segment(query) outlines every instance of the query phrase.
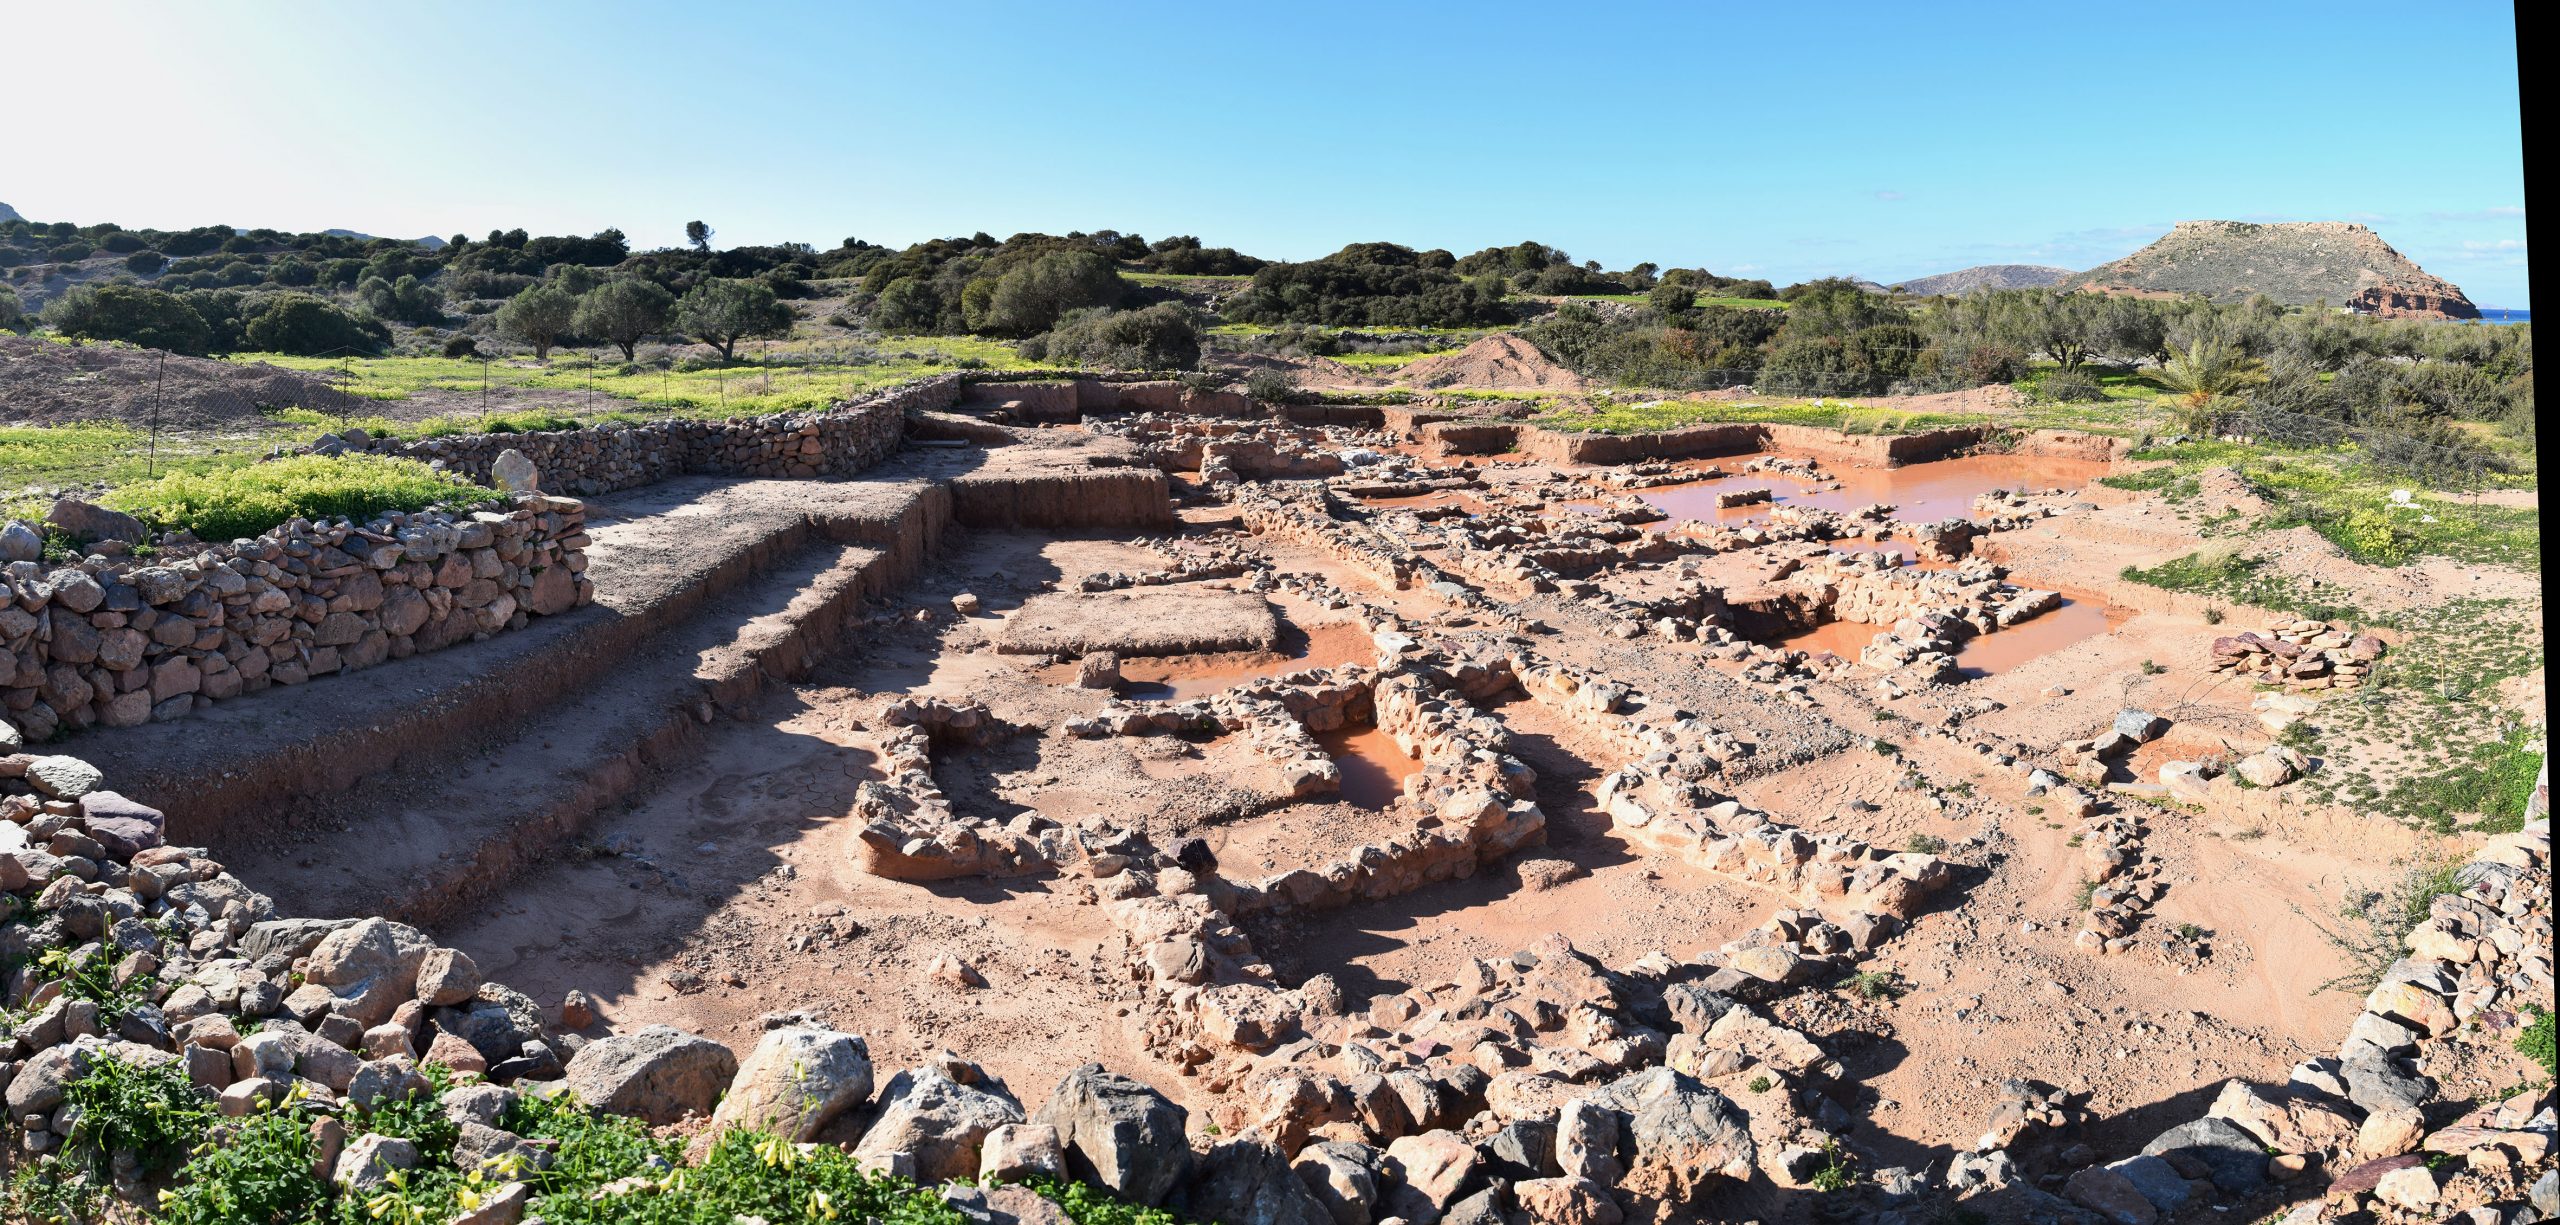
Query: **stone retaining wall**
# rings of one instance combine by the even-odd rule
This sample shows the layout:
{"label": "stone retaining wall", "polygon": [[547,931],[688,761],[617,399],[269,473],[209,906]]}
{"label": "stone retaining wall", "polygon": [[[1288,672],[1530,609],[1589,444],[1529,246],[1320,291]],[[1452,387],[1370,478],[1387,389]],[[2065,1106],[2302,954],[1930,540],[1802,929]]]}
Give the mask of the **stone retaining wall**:
{"label": "stone retaining wall", "polygon": [[491,483],[491,467],[503,451],[517,449],[533,461],[546,488],[583,495],[613,492],[689,473],[778,479],[852,475],[877,464],[901,444],[908,410],[944,410],[959,402],[963,387],[957,375],[941,375],[902,385],[826,411],[741,417],[720,421],[678,419],[544,432],[460,435],[414,440],[374,439],[346,449],[432,461],[477,481]]}
{"label": "stone retaining wall", "polygon": [[48,571],[36,562],[11,563],[0,577],[0,741],[36,740],[88,726],[129,727],[188,714],[201,704],[364,667],[522,626],[530,617],[560,613],[590,601],[583,505],[574,499],[527,495],[501,510],[394,514],[365,524],[290,522],[255,538],[202,548],[191,557],[96,559]]}

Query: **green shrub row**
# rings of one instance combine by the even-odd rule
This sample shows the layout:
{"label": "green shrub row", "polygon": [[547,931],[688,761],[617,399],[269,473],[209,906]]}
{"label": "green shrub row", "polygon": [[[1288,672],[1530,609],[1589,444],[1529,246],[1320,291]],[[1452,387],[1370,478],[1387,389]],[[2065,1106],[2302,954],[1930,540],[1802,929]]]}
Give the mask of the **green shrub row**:
{"label": "green shrub row", "polygon": [[131,514],[153,530],[186,530],[209,542],[256,536],[291,519],[342,516],[361,522],[382,513],[416,511],[439,505],[464,508],[496,501],[496,492],[414,460],[372,456],[311,456],[291,457],[239,468],[177,473],[113,490],[101,500],[108,507]]}
{"label": "green shrub row", "polygon": [[[698,1163],[686,1163],[682,1139],[660,1136],[638,1121],[588,1110],[566,1094],[522,1097],[498,1122],[502,1128],[551,1148],[549,1165],[461,1170],[453,1157],[458,1131],[437,1100],[456,1080],[440,1065],[427,1065],[431,1091],[366,1112],[327,1110],[297,1095],[240,1119],[222,1119],[174,1061],[146,1067],[103,1060],[71,1086],[69,1101],[80,1108],[80,1126],[61,1152],[29,1162],[0,1195],[0,1215],[47,1225],[131,1219],[108,1199],[114,1153],[131,1150],[141,1158],[140,1173],[167,1181],[141,1218],[171,1225],[436,1225],[478,1207],[507,1183],[522,1181],[534,1192],[527,1214],[555,1225],[729,1225],[750,1217],[775,1225],[878,1222],[887,1225],[959,1225],[967,1219],[932,1188],[864,1170],[845,1150],[824,1145],[805,1148],[768,1133],[735,1130],[720,1137]],[[345,1193],[317,1173],[313,1123],[325,1113],[341,1113],[349,1138],[378,1133],[412,1141],[422,1162],[374,1192]],[[1080,1225],[1177,1225],[1165,1211],[1127,1204],[1086,1185],[1040,1181],[1029,1185]]]}

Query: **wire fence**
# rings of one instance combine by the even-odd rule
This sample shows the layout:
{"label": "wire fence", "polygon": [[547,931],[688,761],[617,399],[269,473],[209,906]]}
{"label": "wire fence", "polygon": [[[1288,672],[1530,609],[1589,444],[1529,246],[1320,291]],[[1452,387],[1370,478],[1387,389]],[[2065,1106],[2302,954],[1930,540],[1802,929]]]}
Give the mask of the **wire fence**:
{"label": "wire fence", "polygon": [[2345,420],[2304,414],[2246,403],[2215,417],[2207,428],[2214,436],[2301,449],[2353,448],[2361,461],[2377,469],[2448,491],[2474,492],[2488,485],[2490,476],[2501,467],[2496,457],[2483,451],[2443,446],[2401,431],[2353,424]]}

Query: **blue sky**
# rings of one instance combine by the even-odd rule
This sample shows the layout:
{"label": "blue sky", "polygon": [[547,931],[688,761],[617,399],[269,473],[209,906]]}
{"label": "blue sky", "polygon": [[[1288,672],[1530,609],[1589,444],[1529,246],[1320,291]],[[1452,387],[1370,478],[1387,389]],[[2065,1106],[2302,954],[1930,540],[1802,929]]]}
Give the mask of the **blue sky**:
{"label": "blue sky", "polygon": [[860,238],[895,245],[946,234],[1115,228],[1300,259],[1373,238],[1465,251],[1534,237],[1617,268],[1642,260],[1787,281],[1837,272],[1894,280],[1990,261],[2090,266],[2137,248],[2180,219],[2359,220],[2484,305],[2529,306],[2513,11],[2499,4],[1346,4],[572,4],[62,3],[0,0],[19,119],[0,167],[0,198],[33,218],[175,227],[213,222],[397,234],[622,228],[643,246],[677,242],[685,219],[707,219],[725,243]]}

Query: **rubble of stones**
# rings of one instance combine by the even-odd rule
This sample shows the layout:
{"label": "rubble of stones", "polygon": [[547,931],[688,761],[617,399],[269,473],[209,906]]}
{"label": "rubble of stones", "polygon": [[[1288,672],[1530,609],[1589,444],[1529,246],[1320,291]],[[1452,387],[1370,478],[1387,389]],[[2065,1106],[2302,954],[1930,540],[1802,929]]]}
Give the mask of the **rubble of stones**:
{"label": "rubble of stones", "polygon": [[[584,505],[576,499],[527,493],[508,497],[500,509],[393,513],[366,522],[293,520],[253,538],[211,545],[180,534],[146,538],[139,522],[100,508],[57,506],[55,519],[114,534],[111,544],[76,562],[52,566],[13,550],[0,576],[0,720],[33,741],[91,726],[126,727],[183,716],[206,704],[278,685],[294,685],[522,627],[533,617],[562,613],[591,601]],[[133,556],[138,542],[153,545],[148,556]]]}
{"label": "rubble of stones", "polygon": [[2388,648],[2380,638],[2331,623],[2304,619],[2273,622],[2264,633],[2250,632],[2214,638],[2210,648],[2210,669],[2217,673],[2230,673],[2255,682],[2299,690],[2354,689],[2362,687]]}

